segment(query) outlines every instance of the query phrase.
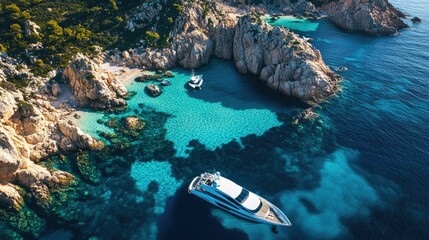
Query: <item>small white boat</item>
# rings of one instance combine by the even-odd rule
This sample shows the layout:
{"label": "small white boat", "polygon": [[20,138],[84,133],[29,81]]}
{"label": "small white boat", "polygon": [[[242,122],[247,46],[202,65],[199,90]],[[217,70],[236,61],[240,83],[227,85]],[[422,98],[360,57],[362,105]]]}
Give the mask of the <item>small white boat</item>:
{"label": "small white boat", "polygon": [[188,82],[188,84],[191,88],[196,89],[201,89],[201,87],[203,83],[203,75],[196,75],[194,74],[194,70],[192,70],[192,74],[191,78]]}
{"label": "small white boat", "polygon": [[219,172],[213,173],[215,174],[204,173],[199,176],[195,177],[188,187],[188,192],[201,198],[237,216],[253,222],[264,223],[270,224],[276,226],[291,226],[291,223],[284,213],[271,203],[258,195],[249,191],[230,180],[221,176]]}

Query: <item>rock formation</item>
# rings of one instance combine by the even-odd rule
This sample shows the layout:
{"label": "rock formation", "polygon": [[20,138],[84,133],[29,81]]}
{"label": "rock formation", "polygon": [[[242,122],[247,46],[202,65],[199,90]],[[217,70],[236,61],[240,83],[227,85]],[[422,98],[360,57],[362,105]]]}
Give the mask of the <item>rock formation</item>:
{"label": "rock formation", "polygon": [[22,197],[19,192],[19,188],[15,185],[8,183],[10,184],[0,184],[0,204],[4,204],[7,207],[14,208],[12,209],[19,210],[24,204],[24,202]]}
{"label": "rock formation", "polygon": [[113,76],[110,72],[103,70],[96,62],[81,54],[77,54],[64,71],[64,77],[69,81],[74,95],[82,107],[89,106],[98,109],[107,109],[113,107],[122,107],[127,105],[126,101],[121,98],[126,96],[128,92]]}
{"label": "rock formation", "polygon": [[150,96],[155,97],[159,96],[161,94],[161,90],[158,85],[152,84],[148,84],[145,88],[145,89],[148,93]]}
{"label": "rock formation", "polygon": [[[254,17],[248,15],[241,17],[222,13],[222,9],[227,7],[217,2],[205,2],[204,9],[199,2],[192,3],[188,1],[183,8],[183,13],[179,16],[171,33],[173,41],[170,48],[159,50],[153,52],[149,49],[142,50],[136,49],[129,54],[125,54],[129,59],[121,58],[118,52],[111,58],[121,64],[127,65],[144,66],[148,68],[167,68],[171,66],[179,65],[185,68],[196,68],[208,63],[210,57],[213,56],[224,59],[233,59],[239,72],[244,73],[248,72],[258,76],[270,87],[288,95],[297,97],[302,100],[311,100],[317,102],[321,101],[338,90],[338,77],[324,64],[319,51],[314,50],[312,46],[288,30],[277,27],[274,28]],[[159,65],[152,64],[146,57],[155,55],[154,59],[163,59],[167,61],[157,61]],[[140,14],[132,21],[141,22],[145,20]],[[160,8],[145,9],[142,11],[155,11]],[[151,7],[155,5],[148,4],[142,6]],[[133,24],[134,28],[139,25]],[[160,62],[165,63],[159,66]]]}
{"label": "rock formation", "polygon": [[129,130],[135,130],[139,131],[143,129],[145,126],[145,122],[144,122],[139,118],[135,116],[129,116],[125,118],[125,127]]}
{"label": "rock formation", "polygon": [[[404,15],[385,0],[331,0],[263,1],[265,4],[233,6],[239,4],[247,4],[244,0],[202,1],[181,1],[180,12],[174,21],[168,37],[169,47],[153,49],[142,46],[129,51],[111,51],[109,57],[111,61],[120,65],[146,67],[152,69],[168,69],[179,65],[185,68],[196,68],[208,63],[212,56],[233,61],[239,72],[255,74],[270,87],[288,95],[294,96],[302,100],[322,101],[338,90],[338,76],[324,64],[319,51],[287,29],[269,26],[255,15],[248,15],[249,12],[265,13],[273,6],[285,13],[314,14],[326,11],[331,21],[345,29],[380,35],[395,34],[398,28],[407,27],[400,18]],[[86,134],[75,125],[65,120],[71,111],[52,107],[49,100],[61,94],[61,89],[58,84],[44,84],[47,79],[37,78],[33,76],[25,65],[1,52],[0,55],[0,204],[18,210],[24,205],[21,186],[30,191],[41,204],[50,202],[50,188],[63,185],[73,178],[70,174],[57,170],[48,170],[37,163],[59,151],[73,151],[77,149],[98,149],[103,147],[103,143]],[[74,96],[82,106],[88,106],[99,109],[127,106],[124,98],[128,91],[114,78],[113,74],[100,67],[101,58],[93,59],[78,54],[64,71],[64,76],[70,83]],[[150,27],[152,31],[158,31],[157,21],[166,5],[166,1],[154,0],[145,3],[139,8],[139,12],[129,21],[127,27],[130,31]],[[124,123],[129,130],[140,130],[144,128],[144,122],[136,118],[128,117]],[[18,79],[28,79],[29,86],[18,89],[7,80],[11,77]],[[27,20],[25,32],[29,34],[37,34],[38,26]],[[56,76],[54,70],[50,76]],[[97,47],[96,52],[102,51]]]}
{"label": "rock formation", "polygon": [[[49,171],[36,163],[47,157],[58,152],[62,142],[67,142],[71,145],[80,148],[88,148],[92,149],[102,147],[102,143],[84,133],[77,126],[66,126],[62,121],[70,112],[66,110],[53,108],[49,101],[49,96],[43,93],[44,86],[43,79],[33,77],[24,66],[17,70],[18,62],[3,54],[0,58],[1,69],[0,74],[0,204],[18,210],[24,203],[21,196],[23,192],[18,185],[31,191],[38,201],[42,204],[47,204],[50,200],[50,188],[63,184],[73,178],[70,174],[56,170]],[[7,82],[8,76],[24,76],[30,79],[30,86],[18,90],[13,84]],[[61,148],[65,150],[71,150],[75,148]]]}
{"label": "rock formation", "polygon": [[414,17],[410,20],[414,23],[420,23],[421,21],[421,19],[417,17]]}
{"label": "rock formation", "polygon": [[328,68],[324,63],[318,50],[313,50],[312,46],[292,32],[283,28],[269,26],[266,22],[260,21],[258,18],[247,15],[239,19],[236,29],[233,42],[233,54],[235,63],[237,68],[241,73],[245,73],[249,72],[260,77],[268,86],[281,92],[287,95],[291,95],[303,100],[310,100],[318,102],[335,93],[338,87],[338,83],[339,77]]}
{"label": "rock formation", "polygon": [[405,28],[409,27],[399,18],[404,16],[403,14],[392,6],[387,0],[377,0],[373,1],[367,0],[341,0],[337,1],[333,1],[322,7],[328,14],[330,20],[336,25],[344,29],[354,31],[359,31],[375,35],[389,35],[396,34],[399,28]]}
{"label": "rock formation", "polygon": [[[305,0],[281,1],[260,1],[263,3],[256,6],[251,6],[249,11],[265,13],[272,12],[286,14],[294,14],[302,16],[318,16],[327,13],[330,21],[339,27],[351,31],[358,31],[373,35],[389,35],[396,34],[398,29],[409,27],[400,19],[406,17],[403,13],[396,9],[386,0]],[[250,7],[244,1],[238,0],[225,0],[233,4],[242,4],[238,7]]]}

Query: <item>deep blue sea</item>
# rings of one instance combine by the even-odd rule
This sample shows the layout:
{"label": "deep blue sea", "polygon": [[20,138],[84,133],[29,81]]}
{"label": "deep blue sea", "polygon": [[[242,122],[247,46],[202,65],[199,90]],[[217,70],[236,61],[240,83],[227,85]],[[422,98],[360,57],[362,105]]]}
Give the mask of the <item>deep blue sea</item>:
{"label": "deep blue sea", "polygon": [[[429,39],[429,0],[396,1],[390,1],[405,13],[422,18],[422,22],[404,30],[398,36],[377,37],[341,31],[323,18],[314,22],[282,18],[279,24],[289,26],[301,35],[313,38],[312,44],[321,51],[324,60],[331,67],[347,67],[348,71],[338,72],[344,79],[341,92],[336,97],[313,110],[320,116],[317,120],[295,122],[296,117],[306,106],[299,102],[271,91],[252,76],[238,74],[230,62],[214,60],[208,65],[196,70],[204,75],[205,82],[202,90],[196,92],[185,87],[191,72],[179,69],[174,70],[175,76],[159,98],[151,98],[144,91],[145,83],[133,83],[127,88],[137,93],[129,102],[131,111],[117,115],[100,112],[86,112],[78,122],[83,129],[96,136],[102,131],[114,132],[96,121],[137,114],[146,120],[143,137],[131,142],[132,149],[101,155],[90,155],[101,180],[95,181],[83,181],[84,192],[51,212],[36,211],[34,205],[25,210],[27,215],[39,221],[43,239],[193,239],[429,239],[429,234]],[[267,225],[250,223],[235,217],[187,193],[186,188],[194,176],[213,170],[259,194],[275,204],[286,213],[293,225],[274,234]],[[76,169],[59,163],[54,167],[72,171]],[[30,230],[22,235],[29,238],[34,237]]]}

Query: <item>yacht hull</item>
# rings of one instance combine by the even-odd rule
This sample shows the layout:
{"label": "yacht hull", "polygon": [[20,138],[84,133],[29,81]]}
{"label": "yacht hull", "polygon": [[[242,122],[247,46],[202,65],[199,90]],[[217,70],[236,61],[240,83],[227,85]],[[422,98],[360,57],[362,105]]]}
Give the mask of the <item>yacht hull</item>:
{"label": "yacht hull", "polygon": [[[245,207],[239,202],[233,198],[224,193],[221,192],[215,187],[208,188],[200,183],[204,180],[202,177],[195,177],[188,187],[188,192],[232,214],[248,221],[258,223],[262,223],[279,226],[291,226],[290,222],[284,214],[284,213],[271,203],[263,198],[255,194],[261,202],[266,208],[267,214],[264,216],[260,216],[254,212],[251,211]],[[271,219],[266,216],[270,215]]]}

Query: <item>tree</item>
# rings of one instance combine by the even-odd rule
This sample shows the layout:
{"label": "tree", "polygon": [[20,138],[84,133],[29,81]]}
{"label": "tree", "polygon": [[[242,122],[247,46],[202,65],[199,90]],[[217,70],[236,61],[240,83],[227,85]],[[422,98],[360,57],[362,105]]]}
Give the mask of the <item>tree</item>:
{"label": "tree", "polygon": [[21,27],[19,24],[11,24],[10,27],[10,33],[12,37],[12,38],[17,39],[21,39],[23,37]]}
{"label": "tree", "polygon": [[15,4],[9,4],[11,5],[7,5],[5,9],[7,13],[11,14],[12,13],[19,13],[21,11],[19,7]]}
{"label": "tree", "polygon": [[23,11],[22,13],[21,11],[20,18],[22,18],[25,22],[25,20],[29,20],[30,18],[31,17],[29,12],[25,11]]}
{"label": "tree", "polygon": [[47,30],[48,35],[52,35],[61,36],[63,35],[63,28],[60,26],[58,24],[55,20],[49,20],[47,23],[46,28],[46,32]]}
{"label": "tree", "polygon": [[20,33],[22,31],[20,25],[18,24],[11,24],[10,27],[11,32],[17,34],[15,33]]}
{"label": "tree", "polygon": [[0,43],[0,52],[6,52],[7,49],[6,48],[4,45]]}
{"label": "tree", "polygon": [[65,36],[69,38],[75,35],[76,33],[76,32],[69,28],[64,28],[64,29],[63,31]]}
{"label": "tree", "polygon": [[20,18],[21,14],[20,15],[21,11],[20,8],[15,4],[9,4],[11,5],[7,5],[5,9],[7,14],[12,20],[16,20]]}
{"label": "tree", "polygon": [[156,43],[157,41],[160,37],[158,33],[157,32],[147,31],[146,32],[145,37],[146,43],[150,46],[156,46]]}
{"label": "tree", "polygon": [[112,6],[113,10],[117,11],[118,9],[118,8],[117,4],[115,0],[110,0],[110,2]]}
{"label": "tree", "polygon": [[90,39],[92,32],[84,27],[79,25],[79,26],[76,27],[76,38],[77,40],[82,42],[87,41]]}

